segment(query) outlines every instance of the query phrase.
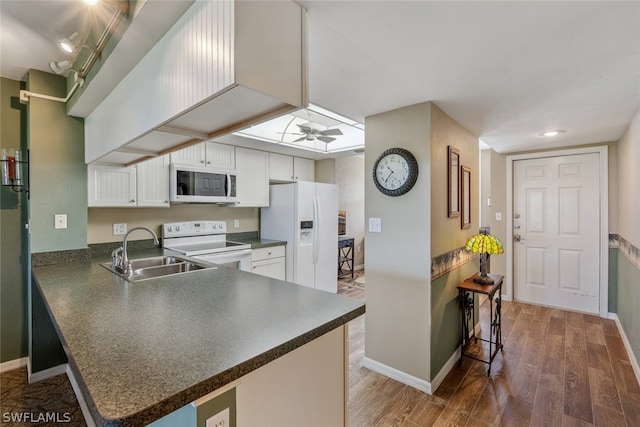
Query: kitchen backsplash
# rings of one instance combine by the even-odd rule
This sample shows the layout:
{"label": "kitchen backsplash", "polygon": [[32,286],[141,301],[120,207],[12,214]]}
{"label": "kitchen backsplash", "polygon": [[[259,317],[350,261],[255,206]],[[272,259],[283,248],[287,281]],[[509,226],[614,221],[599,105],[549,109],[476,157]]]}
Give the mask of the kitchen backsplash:
{"label": "kitchen backsplash", "polygon": [[[106,243],[121,240],[123,235],[113,235],[113,224],[120,223],[127,223],[127,230],[137,226],[145,226],[150,228],[160,235],[162,224],[170,222],[208,220],[223,220],[227,222],[227,233],[233,233],[259,231],[259,208],[235,208],[218,205],[184,204],[173,205],[169,208],[88,208],[88,215],[87,239],[89,244]],[[130,240],[142,240],[150,238],[148,233],[131,233]],[[234,220],[239,220],[239,228],[234,228]]]}

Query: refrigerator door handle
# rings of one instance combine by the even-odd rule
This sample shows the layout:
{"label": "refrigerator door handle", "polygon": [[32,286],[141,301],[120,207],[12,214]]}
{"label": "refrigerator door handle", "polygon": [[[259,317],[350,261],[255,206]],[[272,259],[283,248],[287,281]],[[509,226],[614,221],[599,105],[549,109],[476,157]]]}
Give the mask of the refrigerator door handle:
{"label": "refrigerator door handle", "polygon": [[314,220],[313,229],[313,263],[317,264],[319,257],[319,223],[320,219],[319,208],[319,201],[317,196],[315,196],[313,202],[313,222]]}

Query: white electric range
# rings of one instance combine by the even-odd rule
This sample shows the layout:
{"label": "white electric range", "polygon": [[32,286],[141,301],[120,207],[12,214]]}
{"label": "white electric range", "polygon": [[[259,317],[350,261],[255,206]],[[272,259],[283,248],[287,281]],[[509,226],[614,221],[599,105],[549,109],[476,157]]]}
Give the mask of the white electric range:
{"label": "white electric range", "polygon": [[184,255],[209,262],[228,266],[245,271],[251,271],[251,248],[249,244],[230,241],[226,240],[226,221],[191,221],[187,222],[178,222],[162,224],[162,244],[164,248],[180,253]]}

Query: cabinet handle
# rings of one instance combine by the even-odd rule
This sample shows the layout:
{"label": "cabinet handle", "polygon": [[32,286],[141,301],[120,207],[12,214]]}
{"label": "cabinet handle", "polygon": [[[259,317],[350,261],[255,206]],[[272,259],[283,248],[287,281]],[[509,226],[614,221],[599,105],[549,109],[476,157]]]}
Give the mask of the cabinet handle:
{"label": "cabinet handle", "polygon": [[169,204],[169,201],[167,200],[165,200],[164,203]]}
{"label": "cabinet handle", "polygon": [[200,160],[200,163],[204,164],[206,162],[204,160]]}
{"label": "cabinet handle", "polygon": [[131,203],[135,203],[135,199],[131,199],[130,202]]}

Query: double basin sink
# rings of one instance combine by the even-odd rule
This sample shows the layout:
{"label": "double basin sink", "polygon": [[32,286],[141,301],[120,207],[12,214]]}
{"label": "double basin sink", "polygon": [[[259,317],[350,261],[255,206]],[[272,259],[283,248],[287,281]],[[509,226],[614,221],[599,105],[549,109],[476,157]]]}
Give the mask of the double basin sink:
{"label": "double basin sink", "polygon": [[215,269],[217,267],[208,263],[185,258],[178,256],[159,256],[154,257],[130,260],[131,264],[131,274],[127,275],[117,270],[113,267],[111,262],[100,264],[105,268],[130,282],[133,282],[194,271],[206,269]]}

